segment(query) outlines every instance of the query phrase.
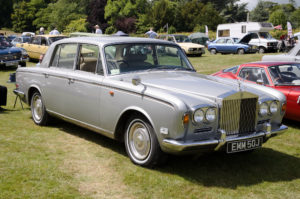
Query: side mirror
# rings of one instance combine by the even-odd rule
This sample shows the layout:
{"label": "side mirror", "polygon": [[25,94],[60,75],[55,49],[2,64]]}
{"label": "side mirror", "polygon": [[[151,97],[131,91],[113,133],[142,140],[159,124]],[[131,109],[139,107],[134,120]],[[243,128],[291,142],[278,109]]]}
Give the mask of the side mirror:
{"label": "side mirror", "polygon": [[141,84],[141,81],[140,77],[136,76],[132,78],[132,84],[136,86],[140,84]]}

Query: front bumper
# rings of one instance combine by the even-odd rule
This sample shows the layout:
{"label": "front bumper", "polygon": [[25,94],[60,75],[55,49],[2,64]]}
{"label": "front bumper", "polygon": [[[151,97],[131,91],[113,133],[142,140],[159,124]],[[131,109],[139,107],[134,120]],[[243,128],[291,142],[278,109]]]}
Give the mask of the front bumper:
{"label": "front bumper", "polygon": [[271,129],[271,125],[270,124],[266,124],[264,128],[266,130],[258,132],[257,132],[250,135],[234,137],[232,136],[226,136],[226,132],[222,130],[219,131],[221,135],[219,139],[200,141],[181,141],[169,139],[164,139],[162,142],[162,146],[165,151],[172,153],[179,153],[185,151],[192,151],[202,149],[213,149],[217,151],[224,145],[228,142],[249,139],[259,137],[263,137],[264,141],[265,141],[269,138],[280,134],[285,132],[288,128],[287,126],[283,125],[282,125],[277,129],[272,131]]}
{"label": "front bumper", "polygon": [[30,60],[27,58],[22,58],[24,59],[16,60],[5,61],[1,60],[0,63],[1,65],[8,66],[17,66],[22,62],[26,62]]}

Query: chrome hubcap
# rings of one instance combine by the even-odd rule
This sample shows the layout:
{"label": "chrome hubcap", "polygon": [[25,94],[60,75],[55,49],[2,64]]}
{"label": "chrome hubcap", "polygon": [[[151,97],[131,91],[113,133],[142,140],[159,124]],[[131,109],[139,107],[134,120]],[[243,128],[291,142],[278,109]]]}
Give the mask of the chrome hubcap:
{"label": "chrome hubcap", "polygon": [[40,120],[41,120],[43,112],[43,104],[41,99],[40,96],[36,96],[38,95],[34,96],[33,103],[33,115],[35,119],[39,121]]}
{"label": "chrome hubcap", "polygon": [[130,150],[132,154],[136,158],[140,160],[146,159],[150,152],[151,145],[150,136],[148,130],[143,123],[139,122],[135,122],[131,127],[129,133],[129,144]]}

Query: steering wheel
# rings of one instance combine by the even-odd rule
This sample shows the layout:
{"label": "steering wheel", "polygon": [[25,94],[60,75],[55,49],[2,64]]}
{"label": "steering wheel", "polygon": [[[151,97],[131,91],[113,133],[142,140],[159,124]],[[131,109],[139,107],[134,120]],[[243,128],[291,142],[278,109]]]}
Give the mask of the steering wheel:
{"label": "steering wheel", "polygon": [[287,71],[285,72],[281,72],[282,75],[289,77],[297,77],[297,75],[296,74],[292,72]]}

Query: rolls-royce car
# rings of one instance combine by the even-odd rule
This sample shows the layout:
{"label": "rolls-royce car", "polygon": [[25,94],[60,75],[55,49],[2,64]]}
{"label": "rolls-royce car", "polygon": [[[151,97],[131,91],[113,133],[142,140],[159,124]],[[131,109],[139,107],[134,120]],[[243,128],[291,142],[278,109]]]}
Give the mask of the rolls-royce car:
{"label": "rolls-royce car", "polygon": [[39,66],[24,68],[18,68],[16,74],[16,87],[14,91],[22,100],[30,105],[33,121],[38,125],[46,125],[52,117],[60,118],[125,143],[125,149],[132,162],[141,166],[152,167],[165,161],[168,153],[176,154],[197,153],[208,150],[215,151],[222,150],[228,153],[242,152],[259,148],[270,138],[283,132],[288,129],[282,122],[286,106],[286,98],[282,93],[273,89],[254,84],[248,84],[239,81],[204,75],[197,73],[179,45],[168,41],[152,39],[127,37],[78,37],[59,40],[51,45]]}

